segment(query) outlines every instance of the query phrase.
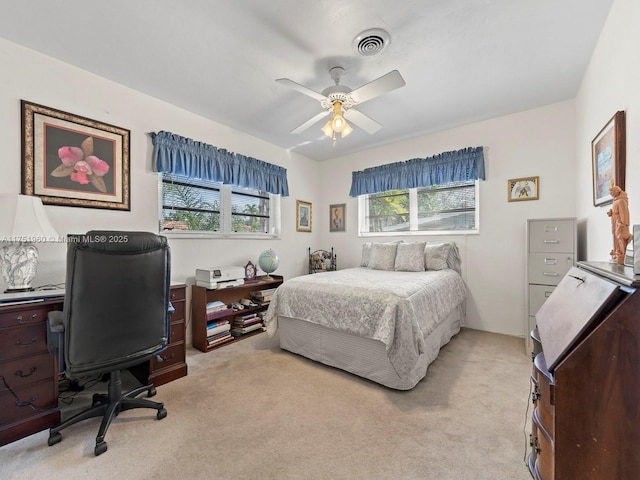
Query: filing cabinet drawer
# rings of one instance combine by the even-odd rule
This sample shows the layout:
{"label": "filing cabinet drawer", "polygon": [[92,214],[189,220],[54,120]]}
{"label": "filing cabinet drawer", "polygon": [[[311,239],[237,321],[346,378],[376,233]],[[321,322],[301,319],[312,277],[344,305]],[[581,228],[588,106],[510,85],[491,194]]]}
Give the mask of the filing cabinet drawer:
{"label": "filing cabinet drawer", "polygon": [[537,312],[551,294],[555,288],[555,286],[547,285],[534,285],[530,284],[529,287],[529,315],[535,316]]}
{"label": "filing cabinet drawer", "polygon": [[529,284],[557,285],[574,263],[574,256],[570,254],[536,253],[531,253],[528,258]]}
{"label": "filing cabinet drawer", "polygon": [[529,252],[573,252],[575,240],[574,223],[566,220],[541,220],[531,222],[529,228]]}
{"label": "filing cabinet drawer", "polygon": [[172,323],[170,326],[170,332],[169,343],[172,344],[179,342],[184,342],[185,332],[184,320],[176,323]]}
{"label": "filing cabinet drawer", "polygon": [[171,301],[184,300],[186,295],[186,289],[183,287],[172,287],[170,293],[170,299]]}
{"label": "filing cabinet drawer", "polygon": [[176,301],[171,303],[174,308],[174,311],[171,316],[171,322],[173,323],[181,321],[184,321],[185,317],[185,301]]}
{"label": "filing cabinet drawer", "polygon": [[151,359],[151,366],[152,370],[163,369],[175,364],[180,363],[185,361],[185,347],[184,343],[171,344],[164,352],[158,355],[165,361],[159,362],[155,359],[155,357]]}

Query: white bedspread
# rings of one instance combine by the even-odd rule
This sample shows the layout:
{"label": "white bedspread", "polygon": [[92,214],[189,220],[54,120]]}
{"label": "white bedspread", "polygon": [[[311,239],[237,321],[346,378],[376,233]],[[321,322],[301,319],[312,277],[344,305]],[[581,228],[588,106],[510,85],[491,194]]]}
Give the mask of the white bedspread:
{"label": "white bedspread", "polygon": [[273,336],[277,329],[277,316],[284,316],[306,320],[330,328],[383,342],[392,365],[400,377],[404,379],[414,366],[423,350],[425,337],[465,299],[466,289],[460,275],[452,270],[417,272],[394,272],[358,267],[342,270],[298,277],[288,280],[276,290],[265,317],[265,323],[269,336]]}

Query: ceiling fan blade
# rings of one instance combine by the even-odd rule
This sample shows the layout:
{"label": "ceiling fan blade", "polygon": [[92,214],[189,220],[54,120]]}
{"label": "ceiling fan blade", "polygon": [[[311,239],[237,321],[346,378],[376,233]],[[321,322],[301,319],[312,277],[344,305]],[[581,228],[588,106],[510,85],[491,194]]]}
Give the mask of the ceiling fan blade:
{"label": "ceiling fan blade", "polygon": [[314,91],[307,87],[297,83],[289,79],[285,78],[276,79],[276,82],[289,87],[297,91],[306,95],[319,101],[325,100],[327,97],[319,93]]}
{"label": "ceiling fan blade", "polygon": [[321,119],[329,115],[330,111],[326,110],[316,115],[296,128],[289,133],[296,134],[300,133],[308,128],[317,122]]}
{"label": "ceiling fan blade", "polygon": [[396,69],[350,92],[351,98],[357,103],[361,103],[381,95],[390,91],[401,87],[405,85],[405,81],[401,75]]}
{"label": "ceiling fan blade", "polygon": [[370,134],[377,132],[382,126],[374,120],[354,108],[350,108],[345,110],[343,114],[346,120],[351,122]]}

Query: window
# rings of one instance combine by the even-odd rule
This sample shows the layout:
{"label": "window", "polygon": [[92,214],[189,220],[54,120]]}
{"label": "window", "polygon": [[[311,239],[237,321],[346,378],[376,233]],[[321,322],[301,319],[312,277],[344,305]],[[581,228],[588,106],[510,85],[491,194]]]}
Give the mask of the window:
{"label": "window", "polygon": [[380,236],[398,234],[408,235],[417,234],[461,234],[478,233],[478,189],[477,180],[444,185],[383,192],[359,196],[359,235],[373,235]]}
{"label": "window", "polygon": [[159,176],[159,196],[160,200],[159,223],[160,232],[188,236],[198,235],[227,236],[255,238],[261,237],[278,238],[280,231],[280,196],[253,189],[239,187],[162,172]]}

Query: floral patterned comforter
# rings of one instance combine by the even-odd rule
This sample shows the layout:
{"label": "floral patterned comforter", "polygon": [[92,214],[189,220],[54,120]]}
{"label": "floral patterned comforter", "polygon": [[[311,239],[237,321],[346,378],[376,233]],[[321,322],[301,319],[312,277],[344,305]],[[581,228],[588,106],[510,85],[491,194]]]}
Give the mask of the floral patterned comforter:
{"label": "floral patterned comforter", "polygon": [[270,337],[277,332],[277,316],[283,316],[306,320],[330,328],[383,342],[392,365],[402,379],[409,374],[424,349],[424,339],[465,299],[466,289],[460,275],[453,270],[414,272],[386,271],[358,267],[342,270],[298,277],[288,280],[276,290],[265,317],[265,324]]}

